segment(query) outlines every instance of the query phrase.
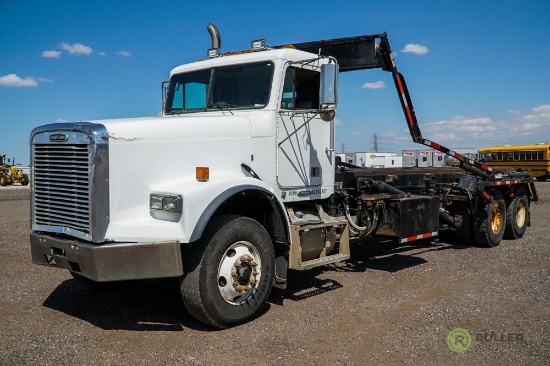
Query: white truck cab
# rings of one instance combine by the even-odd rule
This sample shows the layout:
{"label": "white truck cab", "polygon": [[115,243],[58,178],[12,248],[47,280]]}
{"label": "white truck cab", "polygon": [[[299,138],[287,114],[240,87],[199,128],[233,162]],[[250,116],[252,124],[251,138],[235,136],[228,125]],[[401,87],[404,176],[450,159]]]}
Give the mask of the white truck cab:
{"label": "white truck cab", "polygon": [[[207,280],[201,277],[193,284],[188,268],[200,266],[209,273],[219,271],[211,276],[222,302],[214,315],[201,305],[190,312],[209,324],[222,327],[243,321],[253,315],[265,300],[272,285],[285,287],[290,245],[293,240],[292,222],[315,222],[314,237],[296,263],[317,258],[335,243],[336,233],[344,225],[342,218],[330,218],[312,204],[310,213],[291,208],[288,204],[327,199],[334,191],[334,111],[336,106],[337,60],[290,48],[269,49],[262,43],[251,50],[227,54],[209,52],[213,57],[174,68],[163,88],[163,113],[161,117],[121,119],[55,124],[38,127],[31,133],[32,177],[32,222],[31,247],[34,262],[68,269],[78,280],[93,284],[134,279],[177,276],[182,278],[182,297],[191,309],[206,294],[200,290]],[[205,265],[201,259],[217,239],[222,241],[215,263]],[[228,316],[246,304],[251,310]],[[187,286],[199,294],[187,295]],[[219,233],[231,229],[235,236]]]}

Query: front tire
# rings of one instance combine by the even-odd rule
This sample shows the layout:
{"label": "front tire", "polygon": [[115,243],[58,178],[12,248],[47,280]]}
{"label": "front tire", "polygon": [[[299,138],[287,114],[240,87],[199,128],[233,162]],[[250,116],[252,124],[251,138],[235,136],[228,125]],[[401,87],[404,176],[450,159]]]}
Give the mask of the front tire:
{"label": "front tire", "polygon": [[492,193],[493,199],[481,207],[477,208],[474,219],[474,234],[477,244],[484,247],[494,247],[500,244],[504,234],[506,219],[506,207],[504,199],[500,191],[494,190]]}
{"label": "front tire", "polygon": [[184,275],[180,280],[180,290],[183,301],[190,314],[202,323],[219,328],[227,328],[245,322],[254,316],[264,305],[270,293],[274,275],[274,252],[270,237],[264,228],[256,221],[246,217],[235,215],[224,215],[213,219],[206,228],[202,240],[187,245],[184,251]]}
{"label": "front tire", "polygon": [[29,178],[27,174],[23,174],[21,181],[21,185],[25,186],[29,184]]}
{"label": "front tire", "polygon": [[525,190],[522,186],[515,190],[514,199],[508,204],[506,215],[506,227],[504,237],[508,239],[517,239],[522,237],[526,230],[529,218],[529,201]]}

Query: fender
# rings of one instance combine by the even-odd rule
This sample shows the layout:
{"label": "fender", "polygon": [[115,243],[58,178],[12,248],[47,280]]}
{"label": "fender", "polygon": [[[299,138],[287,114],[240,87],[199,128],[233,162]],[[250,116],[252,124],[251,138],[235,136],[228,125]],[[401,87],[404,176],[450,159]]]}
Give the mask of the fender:
{"label": "fender", "polygon": [[[133,206],[116,209],[116,215],[112,214],[106,237],[108,241],[119,242],[133,242],[177,240],[181,243],[188,243],[200,238],[206,225],[216,210],[229,198],[236,193],[246,190],[255,190],[263,193],[272,200],[273,205],[277,208],[282,219],[284,221],[285,241],[290,244],[290,226],[284,205],[281,199],[274,194],[272,189],[262,181],[245,175],[241,172],[234,174],[226,172],[205,182],[200,182],[189,176],[177,179],[158,181],[154,184],[139,187],[140,192],[144,190],[135,201]],[[149,195],[153,193],[181,195],[183,203],[182,215],[178,222],[172,222],[154,218],[150,215],[149,202]],[[116,207],[116,203],[111,206]]]}
{"label": "fender", "polygon": [[[240,192],[248,190],[253,190],[260,191],[273,200],[275,206],[278,210],[280,215],[284,222],[285,232],[285,238],[288,243],[291,243],[290,228],[290,224],[287,218],[286,209],[281,198],[274,194],[271,188],[262,181],[251,177],[230,177],[222,181],[218,181],[214,187],[210,187],[207,193],[210,197],[214,197],[206,206],[204,210],[200,215],[197,220],[189,240],[190,242],[198,240],[202,235],[207,224],[210,220],[212,216],[219,207],[232,196]],[[201,206],[191,204],[192,207],[199,207]]]}

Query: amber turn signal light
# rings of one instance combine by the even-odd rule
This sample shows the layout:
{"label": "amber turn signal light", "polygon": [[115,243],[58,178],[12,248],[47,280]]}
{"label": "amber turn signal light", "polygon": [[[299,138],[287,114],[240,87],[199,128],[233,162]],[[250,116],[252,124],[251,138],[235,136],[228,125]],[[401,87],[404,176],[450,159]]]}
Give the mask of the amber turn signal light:
{"label": "amber turn signal light", "polygon": [[196,179],[199,181],[208,181],[209,179],[209,167],[196,167]]}

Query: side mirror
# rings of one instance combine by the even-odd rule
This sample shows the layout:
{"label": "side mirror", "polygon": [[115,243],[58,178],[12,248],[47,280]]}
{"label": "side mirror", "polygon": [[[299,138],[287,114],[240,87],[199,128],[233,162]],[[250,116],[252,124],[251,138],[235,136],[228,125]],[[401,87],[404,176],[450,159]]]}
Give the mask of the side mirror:
{"label": "side mirror", "polygon": [[166,113],[165,109],[167,96],[167,92],[169,81],[168,79],[167,81],[163,81],[161,82],[162,98],[162,108],[161,110],[164,115]]}
{"label": "side mirror", "polygon": [[326,121],[330,121],[334,119],[335,115],[335,111],[338,101],[338,65],[335,63],[321,65],[321,79],[320,96],[321,114],[321,118]]}
{"label": "side mirror", "polygon": [[322,107],[335,108],[337,104],[338,100],[338,95],[337,91],[338,83],[338,65],[334,63],[321,65],[321,82],[320,99],[320,103]]}

